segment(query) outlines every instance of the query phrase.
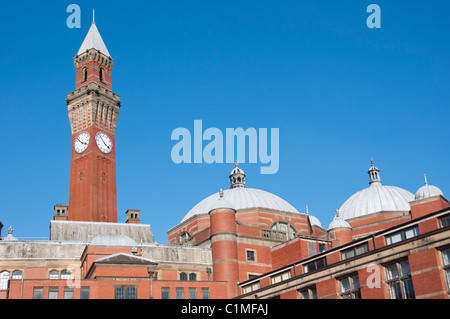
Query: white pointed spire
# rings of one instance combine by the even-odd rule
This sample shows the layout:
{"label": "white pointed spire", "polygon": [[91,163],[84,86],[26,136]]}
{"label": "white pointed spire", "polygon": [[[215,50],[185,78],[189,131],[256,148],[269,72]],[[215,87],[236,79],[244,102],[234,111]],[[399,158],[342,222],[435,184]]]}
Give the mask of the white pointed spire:
{"label": "white pointed spire", "polygon": [[98,50],[105,55],[109,57],[110,57],[110,55],[102,38],[96,26],[95,19],[95,11],[93,11],[93,21],[89,30],[77,54],[78,55],[79,55],[90,49],[94,48],[94,49]]}

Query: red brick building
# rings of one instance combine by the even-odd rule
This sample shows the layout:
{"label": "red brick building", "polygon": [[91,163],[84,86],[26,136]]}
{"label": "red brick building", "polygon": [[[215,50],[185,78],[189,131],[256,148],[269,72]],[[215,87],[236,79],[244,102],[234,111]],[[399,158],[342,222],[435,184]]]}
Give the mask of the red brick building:
{"label": "red brick building", "polygon": [[306,212],[302,213],[280,197],[260,189],[248,188],[244,171],[236,164],[230,175],[230,189],[220,191],[202,200],[186,214],[182,220],[168,231],[169,246],[155,243],[150,225],[140,224],[140,210],[128,210],[126,223],[117,223],[115,144],[115,131],[121,106],[120,97],[112,91],[112,74],[113,62],[94,22],[74,60],[76,71],[76,88],[66,98],[72,135],[69,205],[54,205],[54,218],[50,223],[50,240],[39,241],[19,240],[13,236],[13,229],[0,242],[0,299],[198,299],[259,298],[305,299],[316,298],[332,299],[347,298],[379,299],[402,298],[435,298],[448,299],[450,271],[450,204],[437,187],[425,183],[414,195],[400,187],[382,185],[379,169],[372,164],[368,172],[370,186],[351,196],[335,214],[335,220],[325,229],[318,219]]}

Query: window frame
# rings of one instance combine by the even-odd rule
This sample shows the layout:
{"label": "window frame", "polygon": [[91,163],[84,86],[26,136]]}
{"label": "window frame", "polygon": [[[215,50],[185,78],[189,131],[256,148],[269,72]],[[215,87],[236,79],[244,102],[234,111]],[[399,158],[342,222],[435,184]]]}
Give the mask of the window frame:
{"label": "window frame", "polygon": [[[303,267],[304,273],[309,273],[327,267],[327,261],[326,257],[321,257],[323,258],[314,259],[316,260],[303,264]],[[322,262],[323,260],[323,265],[319,265],[319,262]],[[315,266],[311,268],[310,266]]]}
{"label": "window frame", "polygon": [[[368,252],[370,251],[369,244],[368,242],[364,242],[364,243],[353,246],[347,249],[342,250],[341,253],[341,260],[345,260],[350,259]],[[360,248],[363,247],[363,251],[362,252],[358,252],[359,247]],[[352,253],[354,254],[350,256],[348,255]]]}
{"label": "window frame", "polygon": [[[444,272],[444,275],[446,279],[447,287],[447,292],[450,293],[450,247],[446,247],[448,248],[443,249],[440,251],[442,258],[442,268]],[[448,251],[448,256],[447,254]]]}
{"label": "window frame", "polygon": [[[385,280],[388,296],[392,299],[415,299],[415,295],[409,263],[409,259],[401,259],[388,264],[384,265],[386,280]],[[403,275],[402,263],[406,263],[408,267],[408,273]],[[396,277],[390,278],[392,276],[392,272],[388,269],[391,267],[395,267]],[[407,288],[410,288],[409,284],[411,285],[412,291],[407,291]]]}
{"label": "window frame", "polygon": [[[317,299],[317,290],[316,285],[312,285],[314,286],[309,286],[301,289],[297,291],[299,292],[300,299]],[[308,296],[307,297],[307,298],[304,297]]]}
{"label": "window frame", "polygon": [[441,216],[437,219],[439,219],[439,224],[441,228],[447,227],[450,226],[450,214],[446,214],[446,215]]}
{"label": "window frame", "polygon": [[[417,224],[412,226],[411,226],[389,234],[385,235],[385,238],[386,246],[391,245],[419,236],[420,234],[419,228]],[[407,237],[407,232],[411,231],[412,230],[413,232],[413,236],[409,237]],[[393,241],[393,237],[400,235],[400,240]]]}
{"label": "window frame", "polygon": [[[341,299],[361,299],[361,288],[359,280],[359,277],[357,273],[353,273],[353,274],[338,279],[339,283],[339,295]],[[348,290],[343,283],[346,279],[348,282]]]}

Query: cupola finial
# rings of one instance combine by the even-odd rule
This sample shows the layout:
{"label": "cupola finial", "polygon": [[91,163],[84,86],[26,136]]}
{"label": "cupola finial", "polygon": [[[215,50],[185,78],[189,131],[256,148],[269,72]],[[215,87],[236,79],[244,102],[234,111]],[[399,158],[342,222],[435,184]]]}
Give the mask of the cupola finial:
{"label": "cupola finial", "polygon": [[425,173],[424,175],[425,185],[428,185],[427,177]]}
{"label": "cupola finial", "polygon": [[95,24],[95,9],[93,9],[93,20],[92,24]]}
{"label": "cupola finial", "polygon": [[230,177],[229,175],[231,185],[230,189],[237,188],[246,188],[245,183],[245,178],[246,176],[243,170],[238,167],[238,161],[235,161],[235,167],[231,172]]}
{"label": "cupola finial", "polygon": [[368,184],[375,185],[380,185],[381,183],[380,174],[380,170],[376,167],[374,166],[374,162],[372,157],[371,162],[371,166],[368,172],[368,173],[370,177],[370,183]]}

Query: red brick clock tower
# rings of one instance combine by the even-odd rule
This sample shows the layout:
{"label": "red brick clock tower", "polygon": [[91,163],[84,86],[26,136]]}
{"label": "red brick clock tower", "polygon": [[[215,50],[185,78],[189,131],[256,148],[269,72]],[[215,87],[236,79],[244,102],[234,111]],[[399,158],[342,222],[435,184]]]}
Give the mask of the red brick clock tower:
{"label": "red brick clock tower", "polygon": [[76,70],[76,89],[67,96],[68,113],[72,132],[72,141],[68,220],[73,221],[102,222],[117,222],[116,168],[115,161],[115,132],[121,103],[120,97],[111,91],[111,73],[113,62],[94,21],[80,49],[74,59],[74,63]]}

